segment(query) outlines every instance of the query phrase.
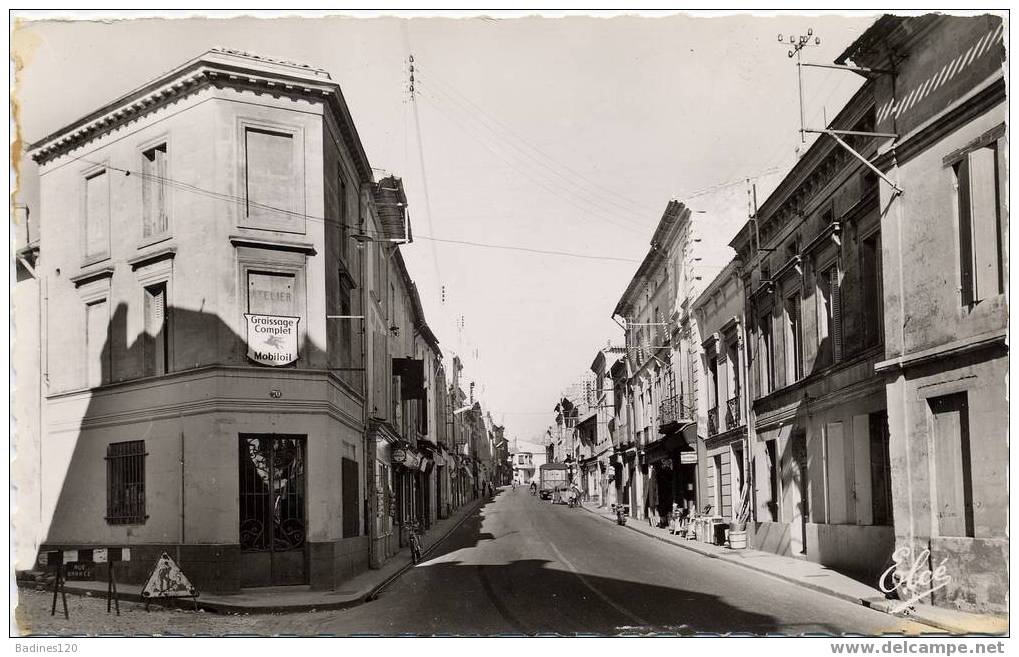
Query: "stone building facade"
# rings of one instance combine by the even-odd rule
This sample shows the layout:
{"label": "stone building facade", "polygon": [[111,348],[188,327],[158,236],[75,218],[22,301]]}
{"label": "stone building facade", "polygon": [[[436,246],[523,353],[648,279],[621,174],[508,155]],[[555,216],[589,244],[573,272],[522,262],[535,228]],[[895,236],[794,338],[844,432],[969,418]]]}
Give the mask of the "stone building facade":
{"label": "stone building facade", "polygon": [[879,189],[883,302],[883,358],[875,367],[886,383],[893,482],[894,545],[930,570],[943,566],[938,589],[929,600],[935,604],[972,610],[997,611],[1007,610],[1008,532],[1007,461],[1007,321],[1008,242],[1006,106],[1002,18],[993,16],[960,17],[955,16],[882,17],[837,60],[885,72],[872,76],[877,131],[897,135],[879,143],[875,163],[903,193],[882,182]]}

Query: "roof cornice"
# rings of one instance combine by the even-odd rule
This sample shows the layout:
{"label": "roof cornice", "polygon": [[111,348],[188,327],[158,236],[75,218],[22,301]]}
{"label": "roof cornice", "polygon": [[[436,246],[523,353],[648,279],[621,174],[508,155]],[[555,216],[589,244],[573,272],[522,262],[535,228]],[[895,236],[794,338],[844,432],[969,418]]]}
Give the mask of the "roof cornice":
{"label": "roof cornice", "polygon": [[[316,74],[317,70],[248,55],[235,56],[229,51],[211,51],[125,95],[34,143],[28,148],[31,156],[38,164],[44,164],[115,131],[168,105],[193,95],[207,88],[230,88],[294,99],[302,99],[326,103],[338,118],[345,144],[351,152],[362,181],[373,181],[372,171],[339,85],[324,75]],[[275,62],[270,70],[261,62]]]}

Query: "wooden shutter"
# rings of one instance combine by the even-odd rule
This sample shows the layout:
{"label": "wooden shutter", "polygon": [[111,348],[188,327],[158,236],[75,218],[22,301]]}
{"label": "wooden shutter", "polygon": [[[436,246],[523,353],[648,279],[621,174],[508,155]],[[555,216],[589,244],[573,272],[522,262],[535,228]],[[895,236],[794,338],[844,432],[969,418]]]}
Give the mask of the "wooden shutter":
{"label": "wooden shutter", "polygon": [[966,393],[957,393],[952,395],[936,398],[929,401],[933,417],[933,431],[935,458],[936,500],[936,514],[938,519],[940,536],[973,536],[972,491],[969,452],[968,411]]}
{"label": "wooden shutter", "polygon": [[[830,303],[831,325],[830,337],[832,345],[833,361],[837,363],[841,361],[843,356],[842,329],[841,300],[840,279],[838,267],[832,267],[828,272],[828,281],[830,293]],[[875,312],[872,308],[866,312]]]}
{"label": "wooden shutter", "polygon": [[970,213],[972,225],[972,249],[974,253],[974,300],[980,300],[996,295],[1001,291],[999,287],[998,218],[998,209],[996,148],[992,146],[976,149],[968,155],[969,165],[969,177]]}
{"label": "wooden shutter", "polygon": [[158,375],[166,372],[166,289],[164,283],[145,288],[144,302],[145,324],[145,374],[150,375]]}

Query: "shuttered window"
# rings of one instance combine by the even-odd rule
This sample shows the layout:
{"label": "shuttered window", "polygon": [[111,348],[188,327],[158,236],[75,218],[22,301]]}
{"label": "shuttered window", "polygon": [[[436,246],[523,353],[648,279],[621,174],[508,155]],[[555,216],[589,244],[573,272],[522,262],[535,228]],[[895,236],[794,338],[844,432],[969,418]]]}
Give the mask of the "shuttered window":
{"label": "shuttered window", "polygon": [[296,193],[294,139],[292,134],[261,129],[245,128],[247,217],[257,223],[266,223],[274,225],[285,224],[294,220]]}
{"label": "shuttered window", "polygon": [[167,373],[168,351],[167,326],[166,291],[166,283],[161,283],[156,285],[146,287],[144,291],[145,332],[143,342],[145,367],[146,376],[161,375]]}
{"label": "shuttered window", "polygon": [[142,184],[143,208],[143,237],[149,237],[159,235],[166,232],[169,227],[168,207],[169,193],[169,181],[167,163],[167,148],[165,143],[142,152],[143,179]]}
{"label": "shuttered window", "polygon": [[837,363],[842,360],[842,331],[840,293],[840,277],[838,267],[833,266],[817,273],[817,303],[818,311],[817,324],[819,352],[826,361]]}
{"label": "shuttered window", "polygon": [[356,461],[348,458],[341,458],[342,508],[342,516],[343,538],[358,537],[360,528],[359,477],[358,465]]}
{"label": "shuttered window", "polygon": [[959,223],[961,287],[963,304],[968,305],[1001,293],[1003,289],[1002,235],[1000,188],[998,177],[998,149],[995,143],[971,151],[953,165],[955,177]]}
{"label": "shuttered window", "polygon": [[110,202],[109,173],[104,170],[85,178],[85,232],[85,257],[91,259],[109,255],[110,209]]}
{"label": "shuttered window", "polygon": [[139,524],[145,523],[145,444],[143,440],[108,444],[106,460],[107,468],[107,507],[106,520],[110,525]]}
{"label": "shuttered window", "polygon": [[110,380],[110,374],[108,365],[110,361],[108,340],[109,320],[108,304],[106,300],[100,300],[86,305],[86,347],[87,369],[87,387],[97,387]]}
{"label": "shuttered window", "polygon": [[974,537],[972,468],[971,463],[967,395],[963,392],[929,399],[929,406],[932,414],[936,481],[935,492],[939,535],[944,536]]}

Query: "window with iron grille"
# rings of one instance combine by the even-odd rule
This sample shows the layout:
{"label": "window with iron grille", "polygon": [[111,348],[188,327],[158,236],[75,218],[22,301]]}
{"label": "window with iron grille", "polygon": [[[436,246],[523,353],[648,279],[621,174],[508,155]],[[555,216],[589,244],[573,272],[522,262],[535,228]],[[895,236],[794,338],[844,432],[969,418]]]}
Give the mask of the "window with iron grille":
{"label": "window with iron grille", "polygon": [[147,518],[145,511],[145,472],[144,463],[146,454],[144,441],[130,441],[109,444],[107,450],[107,522],[112,525],[135,524],[143,524]]}

